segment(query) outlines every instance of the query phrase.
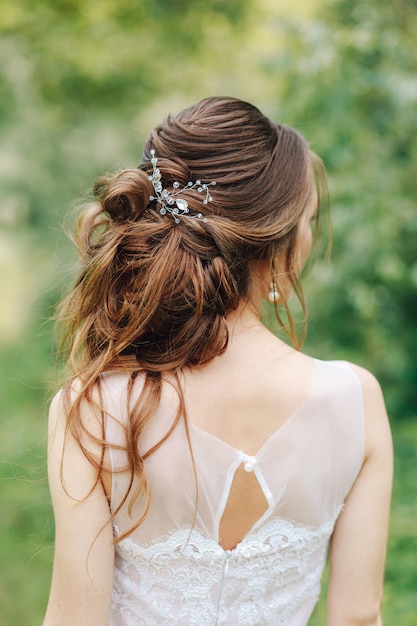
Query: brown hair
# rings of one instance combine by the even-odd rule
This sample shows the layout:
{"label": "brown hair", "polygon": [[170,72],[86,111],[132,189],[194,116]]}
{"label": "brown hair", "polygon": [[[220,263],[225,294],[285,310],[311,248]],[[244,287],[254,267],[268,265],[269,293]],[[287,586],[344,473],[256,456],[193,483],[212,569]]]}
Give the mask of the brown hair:
{"label": "brown hair", "polygon": [[[103,458],[97,462],[84,443],[80,408],[83,401],[93,402],[93,391],[105,369],[123,369],[130,374],[130,389],[137,374],[143,375],[145,383],[137,405],[131,409],[126,435],[126,446],[132,483],[135,476],[140,480],[136,495],[145,492],[148,503],[150,495],[137,442],[160,402],[163,374],[176,375],[182,368],[203,365],[225,350],[229,338],[225,318],[250,296],[250,265],[255,259],[269,262],[274,281],[282,294],[289,292],[287,288],[280,290],[280,280],[290,285],[305,308],[296,260],[296,242],[300,220],[310,203],[315,189],[319,192],[325,177],[321,163],[298,133],[288,126],[273,123],[252,105],[234,98],[212,97],[168,118],[152,130],[145,144],[142,160],[137,169],[130,169],[99,179],[94,188],[96,202],[85,209],[79,221],[76,235],[82,266],[76,286],[61,306],[60,317],[65,323],[65,339],[70,348],[70,361],[73,377],[79,380],[78,393],[69,401],[68,426],[100,473],[103,469]],[[185,186],[189,181],[216,182],[211,203],[203,206],[204,195],[185,190],[181,195],[187,200],[192,213],[202,212],[208,221],[183,217],[177,224],[170,215],[161,215],[152,194],[150,151],[154,148],[164,187],[171,190],[174,180]],[[287,311],[288,333],[298,347],[294,324],[285,295],[280,301]],[[278,274],[276,264],[278,256],[282,262]],[[184,407],[181,401],[177,421]]]}

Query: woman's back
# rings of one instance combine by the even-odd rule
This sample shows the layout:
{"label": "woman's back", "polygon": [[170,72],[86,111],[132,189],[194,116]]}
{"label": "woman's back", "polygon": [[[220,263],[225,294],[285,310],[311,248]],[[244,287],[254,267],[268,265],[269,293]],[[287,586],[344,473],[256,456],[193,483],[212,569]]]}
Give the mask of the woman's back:
{"label": "woman's back", "polygon": [[[364,460],[364,417],[360,382],[348,364],[317,361],[296,353],[258,326],[235,329],[227,353],[202,370],[184,373],[183,384],[191,448],[188,443],[184,422],[180,422],[164,444],[144,462],[152,494],[152,504],[145,520],[129,539],[122,540],[117,549],[112,624],[132,624],[135,617],[145,624],[293,624],[305,625],[317,599],[328,541],[338,514]],[[168,432],[176,416],[175,392],[167,385],[159,410],[145,431],[141,449],[143,455]],[[124,411],[126,378],[119,374],[105,375],[102,388],[110,414],[120,419]],[[128,476],[120,475],[113,482],[112,510],[116,510],[128,485]],[[109,416],[107,427],[110,443],[123,445],[123,429]],[[124,533],[132,521],[125,505],[115,518],[116,533]],[[112,453],[113,470],[121,469],[127,462],[122,451]],[[187,587],[193,579],[196,584],[187,604]],[[141,514],[142,501],[132,515]]]}

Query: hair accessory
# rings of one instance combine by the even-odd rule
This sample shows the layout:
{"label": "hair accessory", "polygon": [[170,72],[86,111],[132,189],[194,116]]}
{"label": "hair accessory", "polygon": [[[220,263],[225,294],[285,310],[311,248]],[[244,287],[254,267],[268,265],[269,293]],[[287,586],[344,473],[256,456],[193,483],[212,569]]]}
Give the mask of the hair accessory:
{"label": "hair accessory", "polygon": [[271,281],[269,288],[268,297],[268,301],[272,303],[276,303],[279,299],[280,295],[276,285],[275,281]]}
{"label": "hair accessory", "polygon": [[201,212],[194,215],[189,214],[188,201],[184,198],[178,197],[183,191],[196,191],[199,193],[205,193],[203,204],[213,201],[209,191],[209,186],[214,186],[216,182],[206,183],[202,183],[198,179],[195,183],[189,182],[180,190],[180,183],[174,181],[172,185],[175,191],[171,192],[163,188],[161,181],[161,175],[160,171],[157,167],[157,159],[155,156],[155,149],[150,149],[151,161],[153,168],[153,173],[148,177],[152,184],[155,192],[155,196],[149,196],[151,201],[156,200],[160,205],[159,211],[161,215],[171,214],[176,223],[180,223],[180,217],[186,217],[194,219],[200,219],[204,222],[208,222]]}

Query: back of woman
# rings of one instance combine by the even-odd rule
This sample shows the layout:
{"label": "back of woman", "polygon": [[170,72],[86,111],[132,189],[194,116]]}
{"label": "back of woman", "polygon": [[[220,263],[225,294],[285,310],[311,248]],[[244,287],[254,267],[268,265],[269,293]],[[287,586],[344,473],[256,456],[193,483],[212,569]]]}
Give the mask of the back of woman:
{"label": "back of woman", "polygon": [[[76,286],[63,306],[72,353],[73,377],[52,403],[50,426],[50,480],[57,530],[53,581],[45,624],[150,625],[224,624],[305,626],[318,598],[329,541],[332,545],[328,624],[379,624],[391,475],[391,443],[383,401],[375,378],[349,363],[316,360],[300,353],[288,301],[294,291],[305,309],[299,274],[314,242],[321,217],[322,166],[300,135],[288,127],[270,122],[253,106],[232,98],[210,98],[168,119],[150,133],[139,168],[98,180],[95,189],[97,202],[82,215],[78,232],[83,267]],[[261,323],[261,301],[268,298],[296,347],[287,346]]]}

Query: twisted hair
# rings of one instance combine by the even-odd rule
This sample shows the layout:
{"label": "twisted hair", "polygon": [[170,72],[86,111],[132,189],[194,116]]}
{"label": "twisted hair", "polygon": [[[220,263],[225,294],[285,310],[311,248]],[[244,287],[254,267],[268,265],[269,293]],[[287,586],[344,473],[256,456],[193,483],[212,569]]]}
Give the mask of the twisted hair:
{"label": "twisted hair", "polygon": [[[144,492],[149,506],[150,496],[138,443],[144,428],[159,404],[163,377],[170,374],[176,377],[183,368],[203,365],[224,352],[228,342],[226,318],[241,302],[250,298],[250,268],[253,261],[267,261],[278,288],[282,279],[294,289],[304,307],[296,262],[295,247],[300,220],[323,179],[321,163],[298,133],[288,126],[273,123],[252,105],[233,98],[217,97],[206,99],[174,116],[170,115],[150,132],[139,167],[101,178],[94,185],[95,202],[85,209],[78,222],[76,238],[81,260],[81,269],[76,285],[61,306],[60,317],[65,323],[64,341],[69,345],[72,375],[79,381],[77,394],[69,399],[68,426],[100,473],[104,468],[103,459],[97,461],[83,442],[84,429],[80,408],[83,401],[93,402],[93,389],[100,385],[100,375],[108,369],[122,369],[130,374],[131,386],[140,373],[145,381],[138,403],[130,409],[130,419],[126,429],[126,445],[132,484],[135,476],[140,480],[135,497]],[[164,188],[171,189],[174,180],[185,186],[190,181],[216,182],[211,203],[203,205],[201,195],[185,189],[181,194],[192,212],[204,214],[208,221],[184,217],[177,223],[168,215],[160,215],[149,176],[152,172],[150,149],[155,149]],[[288,332],[297,346],[295,329],[285,296],[282,300],[290,321]],[[284,260],[284,271],[276,272],[277,256]],[[181,391],[177,421],[184,412]]]}

